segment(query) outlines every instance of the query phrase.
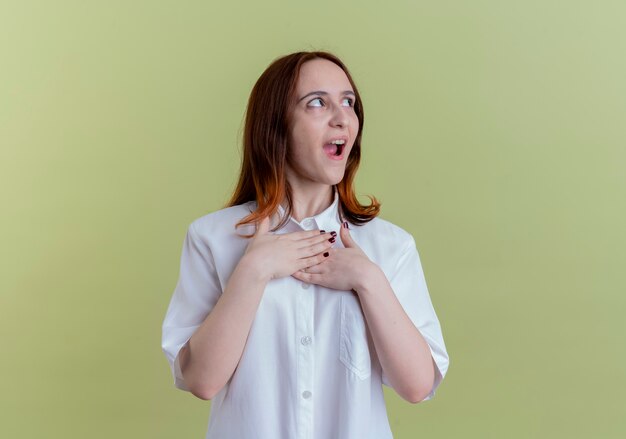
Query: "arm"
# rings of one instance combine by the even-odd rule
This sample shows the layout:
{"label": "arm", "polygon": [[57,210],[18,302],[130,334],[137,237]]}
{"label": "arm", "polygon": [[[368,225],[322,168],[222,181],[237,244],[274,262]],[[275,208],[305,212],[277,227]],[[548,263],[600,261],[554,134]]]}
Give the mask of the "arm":
{"label": "arm", "polygon": [[188,229],[182,252],[180,275],[163,323],[162,348],[168,358],[175,380],[176,387],[190,392],[201,399],[211,399],[228,383],[242,357],[250,330],[267,283],[272,279],[284,277],[300,269],[318,264],[326,257],[322,255],[332,246],[325,235],[316,230],[296,232],[278,235],[269,232],[269,217],[265,217],[259,224],[256,232],[222,290],[213,256],[213,251],[201,236],[197,235],[192,223]]}
{"label": "arm", "polygon": [[433,359],[428,344],[419,331],[412,322],[395,295],[384,273],[376,264],[372,264],[371,268],[367,270],[362,282],[355,289],[359,297],[381,366],[395,391],[406,400],[413,403],[421,402],[429,393],[433,387],[435,375]]}
{"label": "arm", "polygon": [[269,280],[262,276],[245,255],[237,265],[216,305],[180,352],[180,366],[186,383],[192,393],[199,398],[206,400],[213,398],[228,381],[234,372],[242,355],[252,323],[254,319],[266,285]]}
{"label": "arm", "polygon": [[330,258],[312,272],[298,271],[292,275],[300,280],[339,290],[354,290],[358,295],[366,322],[372,337],[382,370],[382,383],[392,387],[403,398],[413,403],[431,399],[446,373],[449,365],[449,360],[439,322],[431,302],[419,256],[413,237],[407,233],[404,248],[393,262],[394,269],[390,271],[388,280],[385,272],[367,256],[351,237],[346,222],[339,233],[345,248],[330,249]]}

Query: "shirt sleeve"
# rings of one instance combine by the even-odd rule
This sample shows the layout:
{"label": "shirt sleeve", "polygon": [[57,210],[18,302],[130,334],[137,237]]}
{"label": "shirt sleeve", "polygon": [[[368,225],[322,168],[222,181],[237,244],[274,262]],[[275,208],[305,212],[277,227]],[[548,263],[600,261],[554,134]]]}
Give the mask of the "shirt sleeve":
{"label": "shirt sleeve", "polygon": [[174,380],[175,387],[185,391],[189,391],[184,381],[179,362],[179,352],[198,328],[215,305],[222,292],[211,251],[208,245],[197,235],[192,222],[187,230],[182,249],[179,278],[169,304],[162,326],[162,349],[168,360]]}
{"label": "shirt sleeve", "polygon": [[[432,399],[437,388],[443,379],[448,369],[449,360],[439,322],[431,301],[414,238],[411,236],[410,241],[403,251],[389,280],[391,286],[396,296],[411,320],[429,345],[435,368],[435,378],[433,387],[428,395],[422,400],[424,401]],[[390,386],[384,371],[381,376],[383,384]]]}

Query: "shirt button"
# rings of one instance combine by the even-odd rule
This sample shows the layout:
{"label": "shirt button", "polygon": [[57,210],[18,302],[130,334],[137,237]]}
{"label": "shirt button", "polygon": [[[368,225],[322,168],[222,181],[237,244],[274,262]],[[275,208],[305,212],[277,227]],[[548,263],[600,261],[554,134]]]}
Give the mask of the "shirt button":
{"label": "shirt button", "polygon": [[301,338],[301,342],[303,345],[307,345],[311,343],[312,339],[310,336],[305,336]]}
{"label": "shirt button", "polygon": [[304,289],[308,289],[310,286],[310,284],[305,282],[302,282],[301,287]]}
{"label": "shirt button", "polygon": [[305,399],[309,399],[312,395],[313,394],[309,391],[305,391],[302,393],[302,397]]}

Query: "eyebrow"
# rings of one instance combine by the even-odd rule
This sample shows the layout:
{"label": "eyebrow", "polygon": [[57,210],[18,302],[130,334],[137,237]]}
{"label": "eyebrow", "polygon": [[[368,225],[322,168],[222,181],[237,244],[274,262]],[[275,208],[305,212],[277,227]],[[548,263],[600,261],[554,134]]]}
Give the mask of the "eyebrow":
{"label": "eyebrow", "polygon": [[[299,102],[309,96],[314,95],[320,95],[325,96],[329,94],[328,92],[319,90],[317,91],[313,91],[301,97],[298,101]],[[354,92],[350,90],[342,91],[342,95],[350,95],[355,96]]]}

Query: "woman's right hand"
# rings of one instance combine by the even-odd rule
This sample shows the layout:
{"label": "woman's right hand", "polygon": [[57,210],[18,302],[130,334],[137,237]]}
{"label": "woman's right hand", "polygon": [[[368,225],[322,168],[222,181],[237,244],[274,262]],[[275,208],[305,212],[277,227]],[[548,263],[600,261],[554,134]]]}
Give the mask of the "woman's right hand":
{"label": "woman's right hand", "polygon": [[257,269],[262,277],[269,280],[289,276],[297,271],[320,263],[326,258],[324,254],[334,244],[329,241],[331,234],[327,233],[320,234],[320,230],[301,231],[275,235],[269,232],[270,224],[268,216],[260,221],[255,234],[250,240],[246,249],[244,256],[251,265]]}

